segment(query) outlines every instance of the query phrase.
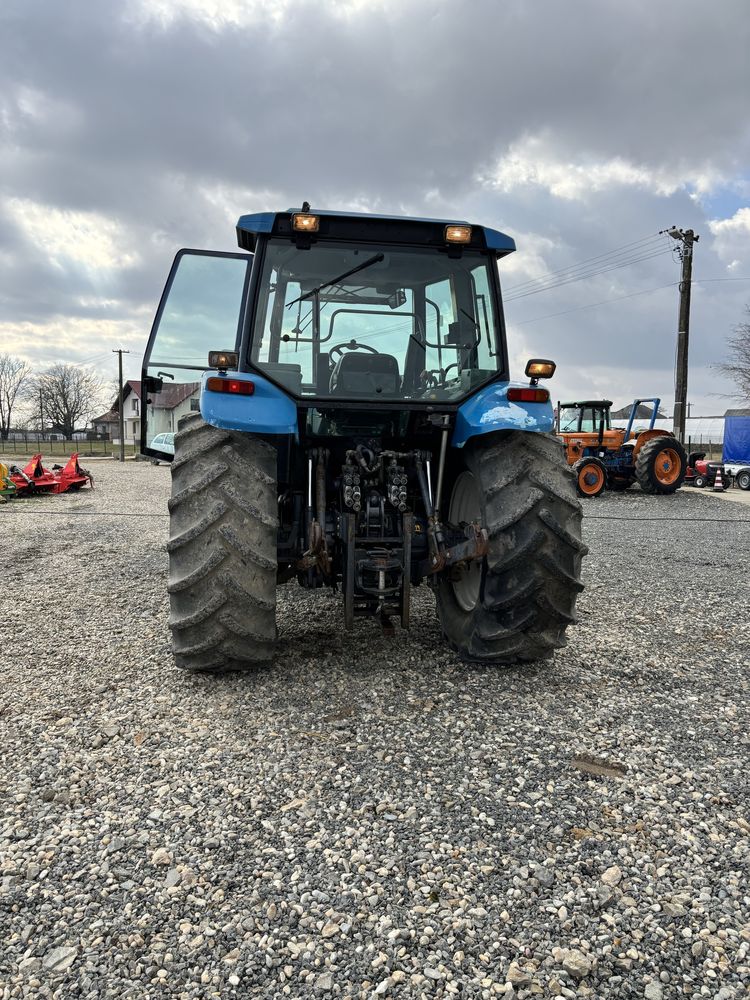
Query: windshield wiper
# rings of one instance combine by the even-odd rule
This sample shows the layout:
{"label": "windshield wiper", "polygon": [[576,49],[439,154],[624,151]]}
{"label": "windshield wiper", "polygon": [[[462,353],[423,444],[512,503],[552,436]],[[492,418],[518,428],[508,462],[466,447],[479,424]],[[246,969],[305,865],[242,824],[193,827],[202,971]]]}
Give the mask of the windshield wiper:
{"label": "windshield wiper", "polygon": [[379,253],[370,258],[357,266],[325,282],[287,303],[287,308],[298,302],[317,295],[324,289],[332,285],[338,284],[346,278],[376,263],[383,261],[385,258],[383,253]]}

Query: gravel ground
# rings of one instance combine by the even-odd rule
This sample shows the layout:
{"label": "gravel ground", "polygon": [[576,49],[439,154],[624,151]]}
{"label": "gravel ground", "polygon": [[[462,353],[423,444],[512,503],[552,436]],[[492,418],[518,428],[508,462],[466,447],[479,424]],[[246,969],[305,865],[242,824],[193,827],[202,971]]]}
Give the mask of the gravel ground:
{"label": "gravel ground", "polygon": [[[429,592],[416,590],[413,630],[388,640],[368,621],[344,635],[338,599],[289,587],[280,592],[280,652],[277,665],[252,675],[209,678],[181,675],[170,662],[165,591],[168,469],[99,462],[95,493],[17,502],[0,509],[5,577],[0,599],[2,798],[0,853],[0,997],[14,997],[494,997],[743,998],[750,980],[749,653],[745,552],[750,528],[747,508],[685,490],[668,499],[613,494],[587,503],[587,588],[580,600],[581,622],[553,663],[520,669],[468,667],[442,648]],[[114,517],[112,511],[157,516]]]}

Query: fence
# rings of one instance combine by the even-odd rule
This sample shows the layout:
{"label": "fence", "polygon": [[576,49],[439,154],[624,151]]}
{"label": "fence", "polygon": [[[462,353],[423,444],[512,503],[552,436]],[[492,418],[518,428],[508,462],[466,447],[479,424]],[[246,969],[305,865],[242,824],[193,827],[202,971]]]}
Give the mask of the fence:
{"label": "fence", "polygon": [[713,442],[700,436],[696,437],[688,437],[685,443],[685,449],[688,455],[692,452],[705,452],[707,460],[721,460],[722,456],[723,446],[723,442]]}
{"label": "fence", "polygon": [[[68,457],[76,451],[83,456],[87,455],[104,457],[119,456],[120,445],[109,440],[56,440],[40,434],[28,433],[30,434],[17,434],[6,440],[0,440],[0,453],[14,456],[31,455],[41,452],[44,457]],[[139,450],[139,445],[132,442],[125,442],[125,455],[135,455]]]}

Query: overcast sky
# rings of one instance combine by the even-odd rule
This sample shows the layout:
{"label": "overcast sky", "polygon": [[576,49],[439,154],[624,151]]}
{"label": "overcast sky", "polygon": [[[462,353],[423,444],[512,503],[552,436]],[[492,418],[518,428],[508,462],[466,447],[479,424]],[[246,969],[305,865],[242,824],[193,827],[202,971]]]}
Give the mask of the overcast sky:
{"label": "overcast sky", "polygon": [[[557,359],[554,396],[605,395],[621,405],[636,395],[661,395],[671,414],[680,266],[660,230],[675,225],[696,230],[689,392],[695,414],[723,412],[731,386],[710,370],[750,298],[750,5],[744,0],[368,0],[2,0],[0,7],[0,346],[40,367],[59,360],[88,363],[108,379],[115,370],[114,347],[130,349],[126,373],[136,378],[150,323],[174,253],[181,246],[233,250],[238,215],[299,205],[462,218],[511,233],[519,251],[501,262],[511,356],[517,377],[530,354]],[[544,290],[525,282],[596,257],[609,264],[638,257],[647,259]],[[600,257],[627,245],[629,256]]]}

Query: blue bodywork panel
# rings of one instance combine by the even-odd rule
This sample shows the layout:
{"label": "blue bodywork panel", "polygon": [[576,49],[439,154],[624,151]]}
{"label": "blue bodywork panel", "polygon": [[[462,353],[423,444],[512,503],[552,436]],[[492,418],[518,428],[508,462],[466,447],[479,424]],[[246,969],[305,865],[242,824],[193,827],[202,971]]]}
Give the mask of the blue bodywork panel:
{"label": "blue bodywork panel", "polygon": [[[397,224],[404,221],[443,225],[471,225],[474,229],[483,230],[487,247],[501,257],[516,250],[516,246],[513,238],[499,231],[483,226],[477,226],[458,219],[436,219],[382,215],[352,212],[341,212],[311,209],[311,214],[334,218],[358,218],[391,221]],[[277,213],[267,212],[244,215],[240,217],[236,228],[254,235],[267,234],[272,232],[275,224]],[[283,215],[300,212],[301,209],[289,208]]]}
{"label": "blue bodywork panel", "polygon": [[515,430],[546,433],[552,432],[554,425],[552,402],[542,403],[511,402],[506,398],[509,387],[528,388],[528,383],[495,382],[485,387],[459,407],[451,443],[453,447],[463,447],[468,440],[479,435],[502,430]]}
{"label": "blue bodywork panel", "polygon": [[298,435],[297,411],[294,402],[280,389],[268,380],[254,373],[241,373],[233,372],[225,377],[235,380],[252,382],[255,388],[253,396],[212,391],[205,388],[208,377],[216,377],[216,372],[210,371],[203,374],[200,397],[200,410],[202,418],[208,423],[219,428],[261,434]]}

